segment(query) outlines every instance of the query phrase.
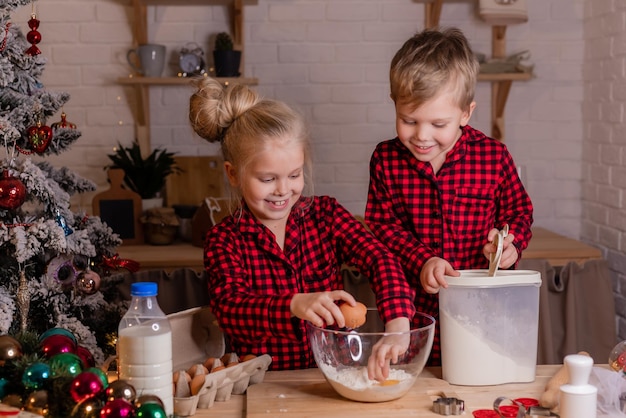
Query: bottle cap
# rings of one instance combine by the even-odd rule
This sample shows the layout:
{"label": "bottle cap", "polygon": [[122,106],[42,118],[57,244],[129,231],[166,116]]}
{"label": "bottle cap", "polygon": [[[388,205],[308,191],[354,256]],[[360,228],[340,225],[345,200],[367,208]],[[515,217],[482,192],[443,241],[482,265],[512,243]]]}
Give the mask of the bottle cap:
{"label": "bottle cap", "polygon": [[135,282],[131,284],[131,296],[156,296],[158,292],[157,289],[157,284],[154,282]]}

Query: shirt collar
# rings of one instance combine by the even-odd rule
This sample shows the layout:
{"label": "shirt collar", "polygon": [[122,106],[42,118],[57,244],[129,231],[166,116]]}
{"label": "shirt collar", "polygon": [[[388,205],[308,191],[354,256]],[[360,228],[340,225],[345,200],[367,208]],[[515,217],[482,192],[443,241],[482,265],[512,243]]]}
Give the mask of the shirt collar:
{"label": "shirt collar", "polygon": [[[265,228],[252,213],[243,199],[241,200],[241,208],[236,211],[233,215],[234,219],[238,222],[240,230],[245,233],[258,233]],[[305,216],[312,206],[312,197],[307,197],[301,196],[291,210],[287,223],[287,228],[288,230],[290,225],[297,222]]]}

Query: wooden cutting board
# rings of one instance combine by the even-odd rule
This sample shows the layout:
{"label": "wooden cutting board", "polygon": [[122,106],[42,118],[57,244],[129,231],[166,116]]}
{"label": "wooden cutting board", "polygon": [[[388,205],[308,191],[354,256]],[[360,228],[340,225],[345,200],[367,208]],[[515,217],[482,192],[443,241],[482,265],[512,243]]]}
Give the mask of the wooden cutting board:
{"label": "wooden cutting board", "polygon": [[439,396],[455,397],[465,401],[465,417],[472,417],[472,411],[479,409],[492,409],[494,400],[502,395],[510,399],[523,398],[532,398],[539,399],[549,378],[558,370],[558,365],[537,366],[536,381],[528,383],[515,383],[491,386],[461,386],[451,385],[442,379],[439,368],[426,368],[419,377],[411,390],[403,397],[393,401],[377,403],[364,403],[347,400],[336,393],[324,379],[320,371],[316,369],[269,372],[263,382],[248,387],[246,398],[246,418],[264,418],[273,417],[288,418],[321,417],[359,418],[368,417],[442,417],[433,411],[432,404]]}
{"label": "wooden cutting board", "polygon": [[264,418],[276,416],[283,418],[324,417],[378,417],[392,416],[396,417],[409,416],[413,417],[417,416],[416,411],[432,411],[432,402],[443,393],[450,397],[450,392],[443,392],[451,386],[441,379],[432,378],[420,378],[411,390],[403,397],[394,401],[374,403],[362,403],[348,400],[338,395],[326,381],[280,382],[265,382],[249,386],[247,393],[247,409],[246,418]]}

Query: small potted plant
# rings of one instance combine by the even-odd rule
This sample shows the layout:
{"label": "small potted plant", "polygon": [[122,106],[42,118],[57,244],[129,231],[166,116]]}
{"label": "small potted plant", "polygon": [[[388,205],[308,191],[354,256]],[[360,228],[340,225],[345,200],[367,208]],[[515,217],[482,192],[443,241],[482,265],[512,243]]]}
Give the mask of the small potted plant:
{"label": "small potted plant", "polygon": [[135,141],[131,146],[125,147],[118,143],[114,153],[107,156],[114,163],[104,168],[119,168],[125,171],[124,182],[126,187],[140,195],[143,200],[158,198],[162,198],[162,193],[166,184],[167,177],[171,174],[177,173],[181,171],[174,158],[175,153],[167,151],[163,149],[155,149],[145,158],[142,157],[141,150],[139,144]]}
{"label": "small potted plant", "polygon": [[216,77],[239,77],[240,75],[241,51],[234,49],[234,43],[231,36],[226,32],[219,32],[216,37],[213,54]]}

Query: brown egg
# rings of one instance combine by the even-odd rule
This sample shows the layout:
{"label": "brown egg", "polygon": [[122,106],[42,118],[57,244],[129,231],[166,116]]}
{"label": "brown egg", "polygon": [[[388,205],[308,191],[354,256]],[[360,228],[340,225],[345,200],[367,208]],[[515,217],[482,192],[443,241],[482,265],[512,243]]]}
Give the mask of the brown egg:
{"label": "brown egg", "polygon": [[253,359],[256,358],[256,355],[252,354],[245,354],[241,359],[242,362],[245,362]]}
{"label": "brown egg", "polygon": [[221,361],[227,366],[231,364],[232,363],[238,363],[239,360],[237,354],[234,352],[230,352],[232,353],[228,353],[224,354],[221,358]]}
{"label": "brown egg", "polygon": [[215,359],[215,360],[210,371],[212,373],[220,370],[225,369],[225,367],[223,363],[220,359]]}
{"label": "brown egg", "polygon": [[356,306],[352,306],[347,303],[343,303],[340,308],[345,320],[345,327],[353,329],[357,328],[361,326],[366,322],[366,318],[367,308],[363,303],[357,302]]}
{"label": "brown egg", "polygon": [[175,383],[175,391],[174,393],[175,397],[186,397],[190,396],[191,392],[190,384],[192,380],[188,373],[182,369],[178,374]]}
{"label": "brown egg", "polygon": [[187,371],[187,372],[192,378],[197,375],[200,374],[207,374],[208,372],[208,368],[207,368],[202,364],[195,364],[190,367]]}
{"label": "brown egg", "polygon": [[215,357],[208,357],[203,364],[209,371],[211,370],[216,359]]}
{"label": "brown egg", "polygon": [[196,395],[199,393],[203,386],[205,382],[205,375],[197,374],[192,380],[190,387],[190,391],[192,396]]}

